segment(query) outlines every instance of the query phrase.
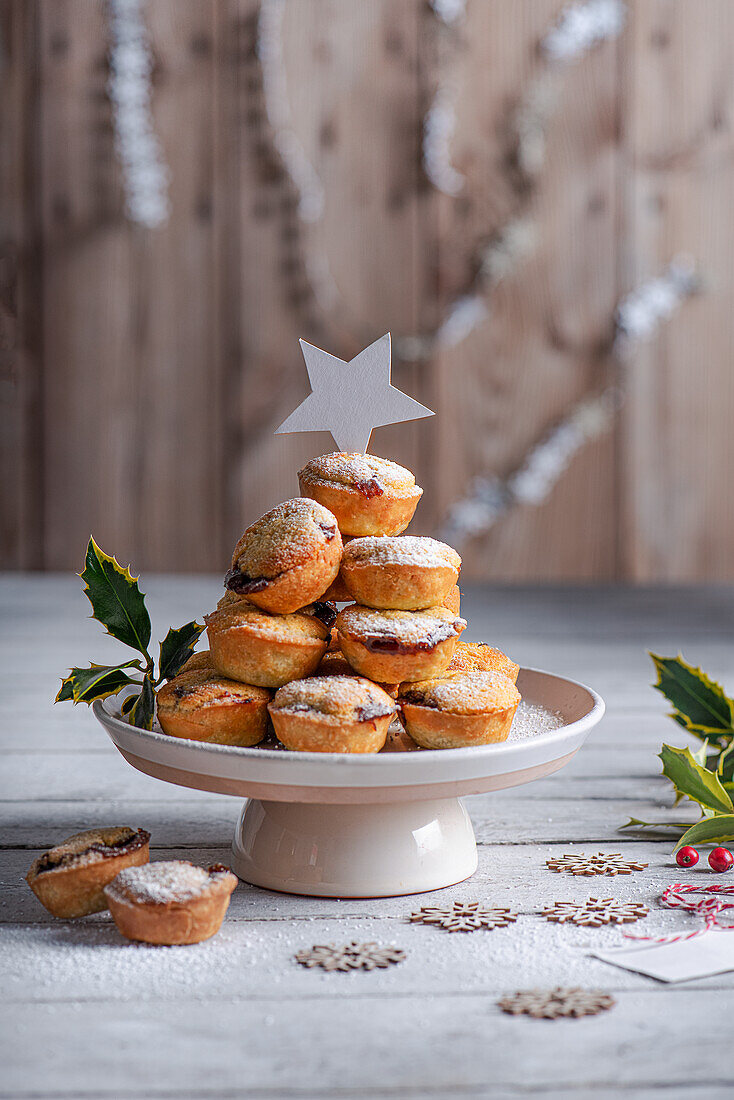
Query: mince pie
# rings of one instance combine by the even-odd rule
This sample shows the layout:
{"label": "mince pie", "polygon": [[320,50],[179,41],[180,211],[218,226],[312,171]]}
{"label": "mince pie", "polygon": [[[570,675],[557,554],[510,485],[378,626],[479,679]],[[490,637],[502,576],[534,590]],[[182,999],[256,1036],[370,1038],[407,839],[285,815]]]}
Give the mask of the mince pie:
{"label": "mince pie", "polygon": [[340,576],[353,599],[358,603],[369,607],[383,609],[412,610],[441,606],[449,592],[456,584],[462,559],[450,546],[431,538],[414,536],[380,537],[370,536],[351,540],[343,550]]}
{"label": "mince pie", "polygon": [[262,687],[277,688],[293,679],[312,675],[326,651],[331,635],[333,608],[326,604],[313,606],[323,607],[323,614],[299,612],[278,616],[243,603],[229,605],[205,617],[210,649],[214,665],[223,676]]}
{"label": "mince pie", "polygon": [[92,829],[75,834],[34,861],[26,877],[28,883],[35,895],[52,915],[62,918],[76,918],[107,909],[107,904],[103,889],[123,869],[148,863],[150,834],[142,829],[117,826]]}
{"label": "mince pie", "polygon": [[371,753],[379,751],[384,745],[390,723],[397,712],[396,703],[378,685],[360,677],[349,675],[316,677],[292,682],[279,689],[269,707],[271,717],[277,737],[286,748],[295,751],[352,753]]}
{"label": "mince pie", "polygon": [[335,516],[315,500],[297,498],[280,504],[247,529],[235,547],[230,568],[225,577],[225,587],[237,594],[245,595],[251,603],[267,611],[282,614],[294,612],[320,598],[338,576],[342,550],[342,541]]}
{"label": "mince pie", "polygon": [[123,871],[104,889],[108,906],[119,932],[128,939],[155,944],[174,945],[193,944],[209,938],[219,930],[230,901],[230,897],[237,884],[237,877],[221,864],[212,865],[206,870],[185,861],[161,861]]}
{"label": "mince pie", "polygon": [[460,608],[461,594],[459,588],[455,584],[449,591],[447,595],[442,602],[442,605],[447,608],[455,614],[460,616]]}
{"label": "mince pie", "polygon": [[177,675],[195,671],[210,670],[214,667],[212,663],[210,651],[208,649],[202,651],[196,652],[191,655],[180,669]]}
{"label": "mince pie", "polygon": [[461,748],[505,741],[509,735],[511,725],[521,697],[511,679],[499,672],[470,672],[447,679],[433,679],[401,685],[399,700],[403,723],[411,738],[424,748],[435,749]]}
{"label": "mince pie", "polygon": [[[326,652],[316,671],[314,676],[358,676],[359,674],[351,667],[339,648]],[[377,685],[393,698],[397,698],[399,685],[395,683],[383,683]]]}
{"label": "mince pie", "polygon": [[166,734],[176,737],[219,744],[242,746],[253,746],[264,738],[268,725],[267,707],[272,693],[262,687],[250,685],[226,678],[211,667],[179,674],[160,688],[157,698],[157,714],[159,723]]}
{"label": "mince pie", "polygon": [[500,650],[483,643],[468,643],[458,642],[451,660],[445,672],[446,677],[466,672],[483,671],[492,671],[501,672],[515,683],[519,673],[519,666]]}
{"label": "mince pie", "polygon": [[376,681],[389,683],[427,679],[442,674],[450,661],[458,638],[468,624],[445,607],[435,607],[420,611],[376,610],[352,604],[340,612],[336,621],[339,644],[349,664],[360,674]]}
{"label": "mince pie", "polygon": [[369,454],[335,452],[311,460],[299,472],[300,493],[319,502],[336,516],[341,533],[346,536],[399,535],[410,523],[422,493],[411,472],[398,464]]}

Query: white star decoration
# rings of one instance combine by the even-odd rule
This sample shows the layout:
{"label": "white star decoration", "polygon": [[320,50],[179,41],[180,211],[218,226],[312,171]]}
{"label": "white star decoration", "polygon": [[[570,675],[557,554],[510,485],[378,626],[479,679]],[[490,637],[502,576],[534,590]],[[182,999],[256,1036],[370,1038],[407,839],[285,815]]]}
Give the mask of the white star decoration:
{"label": "white star decoration", "polygon": [[330,431],[339,449],[346,452],[366,453],[373,428],[434,415],[432,411],[391,385],[391,338],[389,332],[373,343],[348,362],[342,360],[302,340],[300,342],[307,369],[312,392],[277,429],[275,434],[294,432],[324,430]]}

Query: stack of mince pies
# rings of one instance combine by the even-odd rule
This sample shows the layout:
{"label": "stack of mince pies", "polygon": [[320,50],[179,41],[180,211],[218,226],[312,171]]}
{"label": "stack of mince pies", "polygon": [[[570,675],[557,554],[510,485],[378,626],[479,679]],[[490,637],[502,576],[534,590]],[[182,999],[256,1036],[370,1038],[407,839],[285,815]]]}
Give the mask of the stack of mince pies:
{"label": "stack of mince pies", "polygon": [[464,747],[506,740],[520,699],[515,683],[520,668],[502,652],[490,646],[460,642],[467,623],[460,615],[459,573],[462,560],[453,548],[432,538],[404,535],[422,494],[411,472],[395,463],[369,454],[333,453],[311,460],[299,473],[301,497],[280,504],[245,530],[235,547],[218,608],[205,617],[209,649],[194,654],[181,671],[158,692],[158,722],[168,735],[228,745],[253,746],[273,735],[291,751],[365,753],[389,749]]}

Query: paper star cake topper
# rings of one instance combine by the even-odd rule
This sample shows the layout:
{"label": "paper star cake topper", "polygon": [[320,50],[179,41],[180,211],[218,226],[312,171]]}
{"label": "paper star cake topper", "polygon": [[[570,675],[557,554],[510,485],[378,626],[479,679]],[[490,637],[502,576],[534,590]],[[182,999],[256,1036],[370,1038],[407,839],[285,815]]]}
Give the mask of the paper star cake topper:
{"label": "paper star cake topper", "polygon": [[330,431],[338,448],[346,452],[366,453],[373,428],[434,415],[432,411],[391,385],[391,338],[388,332],[348,362],[342,360],[302,340],[300,344],[305,360],[312,392],[277,429],[275,434],[323,430]]}

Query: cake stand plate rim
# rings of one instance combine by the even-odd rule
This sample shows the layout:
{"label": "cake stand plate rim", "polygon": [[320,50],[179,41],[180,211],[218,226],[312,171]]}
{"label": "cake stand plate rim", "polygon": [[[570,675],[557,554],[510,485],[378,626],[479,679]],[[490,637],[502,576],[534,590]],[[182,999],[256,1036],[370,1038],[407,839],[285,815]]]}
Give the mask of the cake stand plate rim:
{"label": "cake stand plate rim", "polygon": [[[246,797],[253,784],[266,784],[273,788],[317,788],[335,794],[340,789],[383,790],[396,787],[396,802],[406,797],[405,787],[457,783],[457,787],[495,777],[507,777],[509,786],[512,775],[573,756],[603,716],[606,704],[594,690],[577,681],[537,669],[522,668],[520,675],[530,702],[548,706],[548,700],[566,692],[567,708],[574,704],[582,710],[578,717],[559,728],[531,739],[460,749],[365,754],[298,753],[276,750],[215,745],[170,737],[164,734],[135,728],[115,714],[117,696],[93,703],[93,711],[120,752],[135,766],[131,756],[161,767],[197,774],[205,790],[219,791],[218,780],[227,781],[228,789],[222,792]],[[287,800],[295,800],[293,792]]]}

